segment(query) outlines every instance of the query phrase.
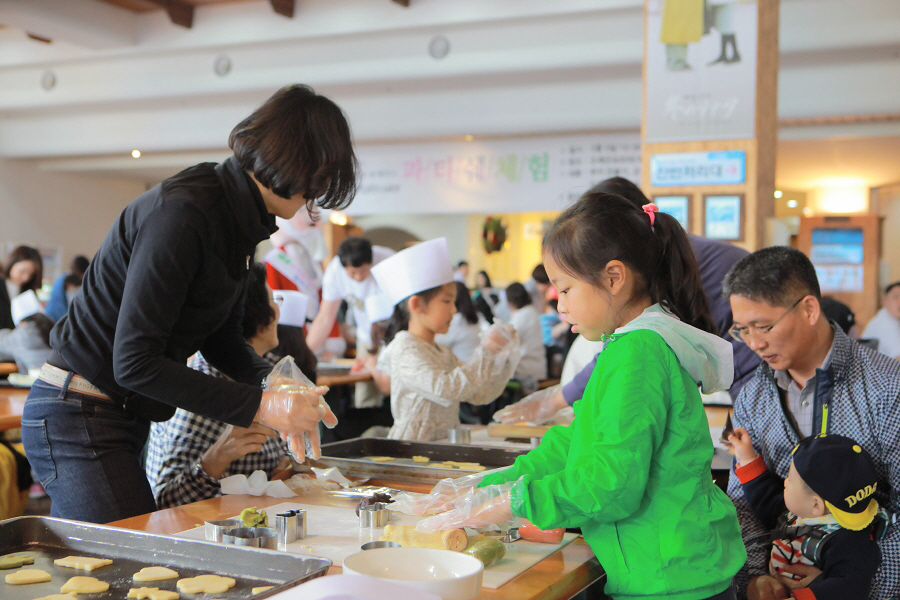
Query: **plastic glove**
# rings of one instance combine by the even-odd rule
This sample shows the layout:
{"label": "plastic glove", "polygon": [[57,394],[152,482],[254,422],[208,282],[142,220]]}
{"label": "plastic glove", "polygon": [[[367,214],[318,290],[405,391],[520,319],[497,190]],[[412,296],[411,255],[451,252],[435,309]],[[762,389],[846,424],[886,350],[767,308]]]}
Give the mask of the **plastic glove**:
{"label": "plastic glove", "polygon": [[391,509],[410,515],[422,515],[435,514],[449,509],[456,500],[475,489],[485,476],[505,470],[510,467],[505,467],[498,469],[475,473],[455,479],[446,478],[438,482],[428,495],[409,492],[403,492],[394,496],[395,502],[391,505]]}
{"label": "plastic glove", "polygon": [[473,489],[452,503],[452,508],[446,512],[421,520],[416,526],[417,530],[430,533],[435,531],[467,527],[477,529],[502,529],[514,519],[511,508],[510,496],[521,492],[524,481],[520,477],[518,481]]}
{"label": "plastic glove", "polygon": [[511,325],[497,321],[486,330],[482,339],[482,344],[489,350],[498,353],[512,344],[518,342],[518,337],[516,331]]}
{"label": "plastic glove", "polygon": [[334,427],[337,423],[337,419],[322,397],[328,391],[328,387],[320,386],[312,388],[279,386],[274,389],[263,391],[262,400],[254,420],[280,432],[282,438],[287,440],[293,453],[298,459],[302,459],[308,454],[315,458],[320,457],[318,424],[321,420],[327,427]]}
{"label": "plastic glove", "polygon": [[[511,424],[525,422],[536,425],[545,423],[554,417],[558,411],[566,406],[565,400],[562,396],[562,385],[557,385],[532,393],[519,401],[495,412],[492,418],[497,422]],[[559,393],[559,398],[554,397]]]}

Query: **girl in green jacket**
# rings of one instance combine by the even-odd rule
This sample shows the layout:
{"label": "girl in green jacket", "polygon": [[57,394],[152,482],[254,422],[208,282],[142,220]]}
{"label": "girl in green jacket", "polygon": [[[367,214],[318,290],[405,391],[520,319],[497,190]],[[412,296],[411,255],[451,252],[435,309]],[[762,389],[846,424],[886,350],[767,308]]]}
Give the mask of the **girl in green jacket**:
{"label": "girl in green jacket", "polygon": [[452,510],[419,522],[421,530],[494,526],[522,516],[542,529],[580,527],[607,574],[605,592],[613,598],[733,599],[731,580],[746,559],[735,508],[713,481],[709,470],[714,450],[698,388],[707,393],[728,388],[733,377],[731,346],[716,335],[696,265],[685,234],[675,219],[649,204],[640,209],[616,195],[595,193],[586,195],[560,215],[544,239],[543,260],[551,281],[559,292],[559,311],[576,332],[591,340],[607,340],[582,400],[575,403],[576,418],[569,427],[555,426],[544,436],[542,444],[504,471],[494,473],[444,506]]}

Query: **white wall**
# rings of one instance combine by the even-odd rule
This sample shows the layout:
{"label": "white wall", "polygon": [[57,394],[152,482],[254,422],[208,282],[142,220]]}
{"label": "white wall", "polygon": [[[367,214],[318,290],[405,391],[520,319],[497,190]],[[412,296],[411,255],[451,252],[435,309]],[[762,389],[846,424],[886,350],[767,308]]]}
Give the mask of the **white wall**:
{"label": "white wall", "polygon": [[76,253],[91,257],[96,252],[112,223],[127,203],[144,191],[144,185],[134,182],[102,179],[94,177],[40,171],[29,161],[0,159],[0,248],[5,247],[5,242],[21,242],[44,246],[62,246],[62,266],[65,266]]}
{"label": "white wall", "polygon": [[467,216],[463,214],[459,215],[407,215],[393,214],[391,215],[377,215],[354,218],[352,223],[366,230],[382,227],[390,227],[403,229],[422,240],[426,240],[441,237],[447,238],[451,261],[455,262],[468,256],[467,239]]}

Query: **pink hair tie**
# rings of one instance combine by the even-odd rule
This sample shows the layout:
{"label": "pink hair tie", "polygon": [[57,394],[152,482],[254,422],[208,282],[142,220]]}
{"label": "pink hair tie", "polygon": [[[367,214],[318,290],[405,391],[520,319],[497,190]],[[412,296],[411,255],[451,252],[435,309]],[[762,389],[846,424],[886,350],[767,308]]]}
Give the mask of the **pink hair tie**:
{"label": "pink hair tie", "polygon": [[643,211],[649,216],[650,221],[651,229],[654,227],[655,221],[655,215],[659,210],[657,205],[653,203],[649,203],[642,206]]}

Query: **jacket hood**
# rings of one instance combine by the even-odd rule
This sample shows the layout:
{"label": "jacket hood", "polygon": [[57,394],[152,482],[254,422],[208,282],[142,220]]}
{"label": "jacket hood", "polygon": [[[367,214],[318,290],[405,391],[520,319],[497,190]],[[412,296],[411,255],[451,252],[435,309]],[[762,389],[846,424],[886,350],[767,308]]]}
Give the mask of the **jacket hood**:
{"label": "jacket hood", "polygon": [[731,344],[716,335],[705,332],[682,322],[657,303],[649,307],[635,319],[615,331],[613,335],[622,334],[637,330],[649,330],[657,332],[676,355],[680,363],[700,386],[704,394],[710,394],[717,391],[728,390],[732,383],[734,374],[733,359],[733,350]]}

